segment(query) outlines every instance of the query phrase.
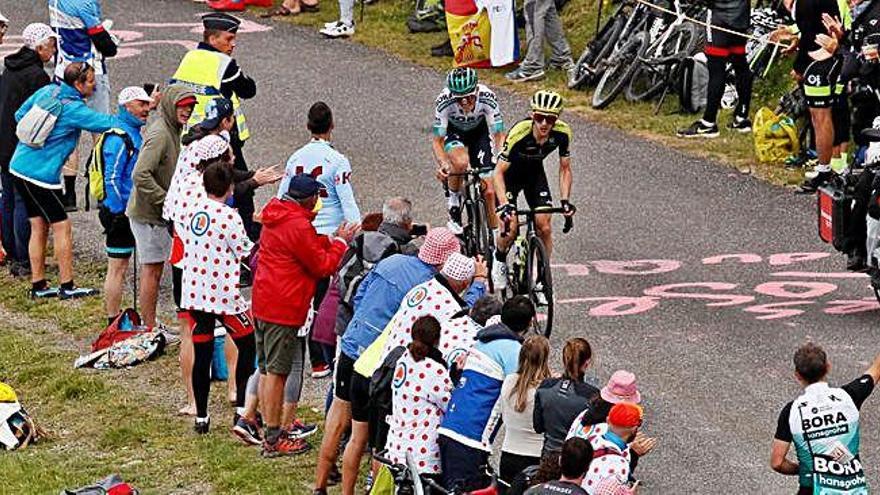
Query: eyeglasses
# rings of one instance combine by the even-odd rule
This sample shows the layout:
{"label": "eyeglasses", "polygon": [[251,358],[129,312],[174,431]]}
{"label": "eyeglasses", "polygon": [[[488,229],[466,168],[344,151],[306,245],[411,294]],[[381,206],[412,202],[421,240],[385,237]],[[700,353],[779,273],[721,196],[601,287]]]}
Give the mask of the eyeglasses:
{"label": "eyeglasses", "polygon": [[533,113],[533,119],[536,123],[540,124],[546,122],[551,126],[555,124],[558,118],[557,116],[543,114],[537,113]]}

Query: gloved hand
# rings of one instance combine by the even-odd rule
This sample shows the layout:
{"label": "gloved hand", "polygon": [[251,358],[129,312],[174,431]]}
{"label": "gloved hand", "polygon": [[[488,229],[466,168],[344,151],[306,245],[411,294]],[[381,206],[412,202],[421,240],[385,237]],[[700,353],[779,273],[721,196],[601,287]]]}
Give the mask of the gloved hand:
{"label": "gloved hand", "polygon": [[496,212],[498,215],[500,220],[505,223],[508,223],[511,218],[515,215],[516,209],[515,205],[510,203],[506,203],[501,205],[496,208]]}
{"label": "gloved hand", "polygon": [[577,212],[577,208],[567,200],[562,200],[560,201],[564,216],[573,216]]}

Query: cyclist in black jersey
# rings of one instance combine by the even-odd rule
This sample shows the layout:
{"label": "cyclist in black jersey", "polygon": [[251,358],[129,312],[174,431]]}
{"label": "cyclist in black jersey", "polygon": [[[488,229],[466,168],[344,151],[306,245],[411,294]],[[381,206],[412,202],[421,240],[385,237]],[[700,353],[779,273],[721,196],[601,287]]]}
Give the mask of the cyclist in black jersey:
{"label": "cyclist in black jersey", "polygon": [[[506,255],[515,237],[517,228],[516,205],[518,195],[522,192],[530,209],[552,207],[552,197],[543,164],[544,159],[556,149],[559,154],[560,205],[566,210],[565,216],[575,215],[576,209],[569,201],[572,182],[570,147],[572,134],[569,125],[558,119],[563,107],[563,99],[558,93],[543,90],[537,92],[531,99],[531,118],[516,123],[509,131],[496,165],[493,177],[499,205],[496,209],[500,221],[508,225],[507,235],[499,235],[496,244],[495,262],[492,269],[494,288],[506,288],[507,282]],[[551,218],[549,214],[535,216],[536,231],[546,246],[548,257],[552,251]]]}

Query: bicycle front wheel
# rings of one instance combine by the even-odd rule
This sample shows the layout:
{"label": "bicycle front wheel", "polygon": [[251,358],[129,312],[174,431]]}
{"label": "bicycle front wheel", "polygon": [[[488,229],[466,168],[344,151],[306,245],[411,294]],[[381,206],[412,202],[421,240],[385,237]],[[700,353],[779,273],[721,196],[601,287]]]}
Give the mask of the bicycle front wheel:
{"label": "bicycle front wheel", "polygon": [[535,329],[549,339],[552,331],[554,312],[553,290],[551,268],[545,245],[539,237],[535,236],[529,240],[529,255],[527,261],[526,280],[529,298],[535,306],[536,312],[536,321]]}
{"label": "bicycle front wheel", "polygon": [[590,42],[576,63],[575,71],[569,82],[569,88],[574,89],[579,87],[593,84],[601,75],[605,61],[612,52],[623,30],[626,19],[622,16],[614,16],[605,26],[596,38]]}
{"label": "bicycle front wheel", "polygon": [[592,96],[592,107],[600,110],[610,105],[623,89],[625,85],[631,78],[634,71],[637,67],[637,58],[643,51],[646,44],[645,33],[642,32],[625,41],[618,51],[611,55],[607,66]]}

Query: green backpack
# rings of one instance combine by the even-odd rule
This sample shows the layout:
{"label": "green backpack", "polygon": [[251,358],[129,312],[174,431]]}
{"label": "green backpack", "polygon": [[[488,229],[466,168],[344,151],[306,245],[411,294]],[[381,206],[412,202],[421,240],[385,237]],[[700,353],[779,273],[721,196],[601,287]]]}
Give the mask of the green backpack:
{"label": "green backpack", "polygon": [[131,138],[124,130],[117,128],[113,128],[101,134],[95,144],[87,164],[84,176],[86,180],[85,205],[85,210],[89,212],[90,206],[90,196],[100,203],[106,198],[106,191],[104,178],[106,165],[103,158],[103,147],[105,139],[109,135],[116,135],[123,139],[127,155],[127,159],[131,159],[136,150],[133,142]]}

